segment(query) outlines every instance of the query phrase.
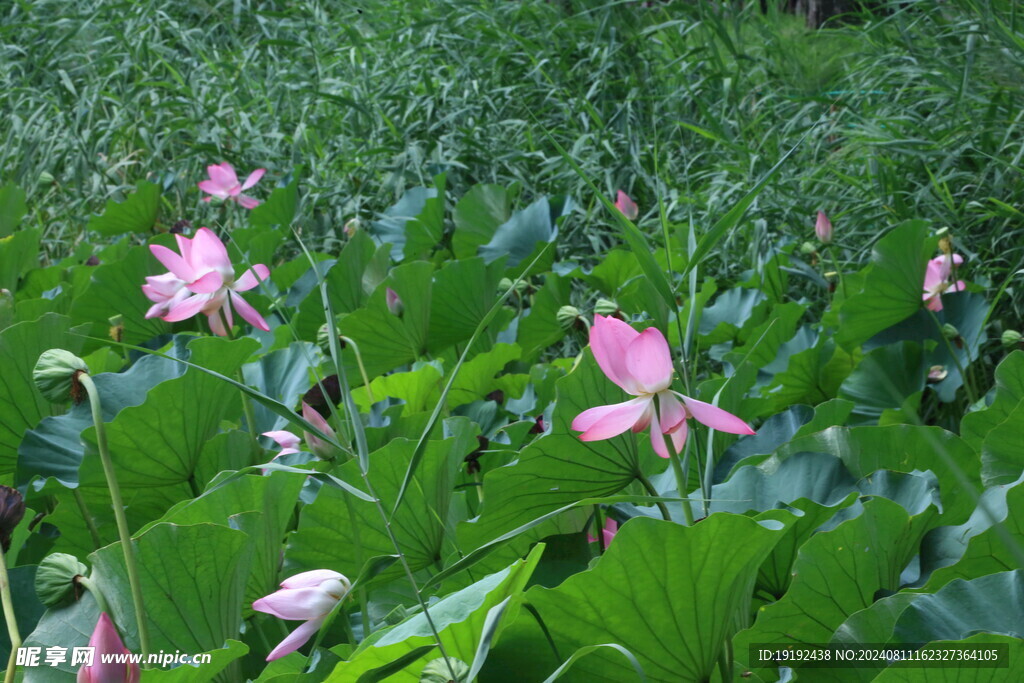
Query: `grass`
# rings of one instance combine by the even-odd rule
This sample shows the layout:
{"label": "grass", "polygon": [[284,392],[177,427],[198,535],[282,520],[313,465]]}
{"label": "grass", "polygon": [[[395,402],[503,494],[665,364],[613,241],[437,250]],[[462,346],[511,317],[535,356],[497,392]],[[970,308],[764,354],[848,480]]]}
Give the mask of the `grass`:
{"label": "grass", "polygon": [[[790,249],[813,236],[813,212],[822,207],[833,216],[843,259],[860,263],[889,225],[919,216],[952,230],[959,250],[969,255],[970,280],[999,283],[1021,266],[1024,145],[1021,70],[1024,65],[1024,34],[1012,0],[903,3],[812,33],[797,18],[752,2],[739,9],[707,3],[666,3],[647,10],[631,2],[583,3],[507,2],[206,2],[17,2],[0,9],[0,101],[6,124],[0,136],[0,177],[29,191],[30,223],[46,226],[48,257],[61,258],[90,236],[82,231],[90,214],[145,176],[165,185],[170,218],[190,218],[196,225],[216,221],[216,209],[200,203],[195,186],[205,164],[227,159],[243,172],[264,165],[279,179],[301,167],[305,236],[332,242],[350,217],[373,218],[408,187],[447,167],[453,198],[477,181],[520,185],[523,203],[540,194],[574,194],[583,209],[563,230],[562,256],[584,261],[616,241],[607,214],[544,136],[547,129],[602,188],[626,188],[649,213],[662,195],[672,220],[708,227],[810,128],[806,141],[710,263],[710,272],[725,282],[748,277],[766,248]],[[1021,319],[1024,295],[1011,284],[995,318],[1012,327]],[[820,296],[812,282],[793,277],[794,296]]]}

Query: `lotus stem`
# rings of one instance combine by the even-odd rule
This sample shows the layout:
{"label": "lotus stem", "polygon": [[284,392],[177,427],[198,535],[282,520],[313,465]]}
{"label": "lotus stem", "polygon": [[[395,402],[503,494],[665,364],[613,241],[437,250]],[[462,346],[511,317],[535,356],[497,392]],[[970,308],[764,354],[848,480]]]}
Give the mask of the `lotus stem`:
{"label": "lotus stem", "polygon": [[370,404],[376,403],[375,401],[367,373],[365,369],[359,348],[355,341],[349,337],[344,336],[340,336],[340,339],[352,347],[356,357],[356,361],[363,381],[366,388],[367,394]]}
{"label": "lotus stem", "polygon": [[14,683],[17,663],[16,654],[22,643],[21,637],[17,626],[11,594],[9,577],[7,571],[5,554],[0,546],[0,599],[11,645],[11,652],[5,676],[4,683]]}

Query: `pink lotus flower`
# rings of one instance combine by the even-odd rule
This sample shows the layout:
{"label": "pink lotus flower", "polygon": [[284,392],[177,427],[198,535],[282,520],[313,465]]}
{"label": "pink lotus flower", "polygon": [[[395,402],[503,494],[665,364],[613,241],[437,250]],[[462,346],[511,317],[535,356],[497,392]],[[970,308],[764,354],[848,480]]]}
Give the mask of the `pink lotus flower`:
{"label": "pink lotus flower", "polygon": [[592,408],[580,413],[571,424],[572,429],[582,432],[580,440],[591,441],[611,438],[631,429],[635,433],[651,426],[651,443],[656,453],[663,458],[670,457],[662,434],[669,435],[676,453],[681,452],[687,437],[687,418],[691,417],[716,430],[737,434],[755,434],[743,420],[720,408],[683,395],[670,389],[673,371],[668,343],[660,331],[652,327],[640,333],[616,318],[597,315],[590,331],[590,347],[601,369],[608,378],[635,398],[622,403]]}
{"label": "pink lotus flower", "polygon": [[[606,549],[612,541],[618,530],[618,525],[616,521],[607,516],[602,531],[603,544]],[[595,543],[599,540],[597,537],[588,533],[587,538],[588,543]]]}
{"label": "pink lotus flower", "polygon": [[954,265],[958,267],[963,263],[964,258],[960,254],[944,255],[932,259],[928,262],[924,279],[922,299],[929,310],[936,311],[944,310],[940,295],[951,287],[956,291],[963,291],[966,286],[963,280],[952,281]]}
{"label": "pink lotus flower", "polygon": [[245,321],[264,331],[269,331],[269,327],[263,317],[241,297],[240,293],[252,289],[269,276],[269,269],[263,264],[256,265],[237,279],[225,246],[213,232],[204,227],[199,229],[192,240],[177,233],[176,238],[181,255],[161,245],[150,245],[151,252],[171,272],[158,276],[146,277],[147,283],[142,286],[143,292],[154,304],[146,313],[146,318],[159,317],[168,322],[185,320],[201,312],[207,315],[211,328],[217,335],[226,336],[227,332],[222,319],[222,313],[229,326],[233,325],[232,303]]}
{"label": "pink lotus flower", "polygon": [[833,231],[832,223],[824,212],[819,210],[817,214],[817,218],[815,226],[815,233],[818,238],[823,244],[827,244],[832,241]]}
{"label": "pink lotus flower", "polygon": [[[309,432],[304,432],[303,437],[309,448],[317,457],[327,460],[332,459],[336,454],[336,448],[332,444],[317,437]],[[321,432],[333,438],[337,435],[327,421],[318,411],[305,402],[302,402],[302,416]]]}
{"label": "pink lotus flower", "polygon": [[301,439],[293,433],[286,430],[279,430],[275,431],[262,432],[262,436],[267,436],[277,443],[283,449],[275,456],[275,460],[278,457],[299,452],[298,446],[300,445]]}
{"label": "pink lotus flower", "polygon": [[88,643],[89,647],[94,648],[92,662],[84,665],[77,672],[76,683],[137,683],[140,679],[140,668],[138,663],[116,662],[103,662],[103,655],[127,655],[131,652],[126,648],[109,616],[104,611],[100,616]]}
{"label": "pink lotus flower", "polygon": [[224,200],[234,201],[244,208],[251,209],[258,205],[260,201],[240,193],[254,186],[265,175],[266,169],[261,168],[254,171],[247,177],[244,183],[239,183],[235,170],[229,163],[225,162],[218,165],[211,165],[207,167],[209,178],[198,183],[199,189],[211,195],[202,199],[207,203],[215,197]]}
{"label": "pink lotus flower", "polygon": [[307,642],[318,629],[336,604],[346,596],[352,585],[344,575],[334,571],[321,569],[304,572],[291,577],[280,584],[281,589],[254,602],[253,609],[287,620],[305,620],[302,624],[274,648],[267,657],[267,661],[272,661],[295,651]]}
{"label": "pink lotus flower", "polygon": [[631,221],[635,220],[638,215],[638,206],[625,192],[618,190],[615,205],[618,210]]}

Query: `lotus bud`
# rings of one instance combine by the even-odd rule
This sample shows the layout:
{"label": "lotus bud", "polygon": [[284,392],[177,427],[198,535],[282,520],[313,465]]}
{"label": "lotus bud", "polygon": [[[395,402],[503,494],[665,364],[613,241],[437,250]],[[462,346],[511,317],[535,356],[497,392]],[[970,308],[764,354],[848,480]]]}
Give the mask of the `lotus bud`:
{"label": "lotus bud", "polygon": [[126,655],[130,653],[119,636],[116,628],[106,612],[102,612],[88,643],[89,647],[95,648],[94,663],[80,667],[77,676],[77,683],[137,683],[140,679],[140,668],[138,663],[107,661],[105,655]]}
{"label": "lotus bud", "polygon": [[635,221],[639,213],[637,204],[623,191],[618,190],[615,205],[618,210],[627,218],[631,221]]}
{"label": "lotus bud", "polygon": [[815,245],[808,241],[806,241],[801,244],[800,249],[800,253],[804,255],[811,255],[815,253],[817,249]]}
{"label": "lotus bud", "polygon": [[0,546],[5,554],[9,550],[13,532],[23,518],[25,511],[25,506],[22,494],[17,489],[0,485]]}
{"label": "lotus bud", "polygon": [[945,379],[948,374],[948,370],[942,365],[934,365],[929,368],[929,371],[927,377],[927,381],[931,383],[939,382]]}
{"label": "lotus bud", "polygon": [[41,354],[33,371],[33,378],[36,386],[42,395],[52,403],[60,403],[72,398],[77,403],[83,399],[81,386],[77,379],[79,374],[88,373],[89,369],[85,361],[70,352],[63,349],[50,349]]}
{"label": "lotus bud", "polygon": [[52,607],[72,602],[76,597],[76,577],[85,575],[88,571],[88,567],[77,560],[74,556],[63,553],[54,553],[47,556],[40,564],[37,570],[35,580],[35,590],[41,602],[48,607]]}
{"label": "lotus bud", "polygon": [[344,224],[343,231],[348,238],[352,238],[356,232],[361,228],[359,219],[356,217],[351,219]]}
{"label": "lotus bud", "polygon": [[389,311],[396,316],[401,317],[404,311],[404,307],[401,297],[390,287],[386,289],[386,304]]}
{"label": "lotus bud", "polygon": [[942,326],[942,333],[945,338],[952,340],[958,338],[960,335],[958,330],[953,324],[947,323]]}
{"label": "lotus bud", "polygon": [[562,306],[557,312],[556,318],[560,326],[566,330],[572,328],[580,317],[580,312],[576,307],[569,305]]}
{"label": "lotus bud", "polygon": [[819,210],[817,214],[817,218],[815,226],[815,231],[818,238],[823,244],[827,244],[832,241],[833,233],[833,227],[831,222],[825,213]]}
{"label": "lotus bud", "polygon": [[594,313],[599,315],[608,316],[616,315],[620,310],[619,306],[615,301],[604,298],[599,298],[594,307]]}
{"label": "lotus bud", "polygon": [[1001,341],[1004,346],[1011,347],[1019,345],[1022,339],[1022,334],[1018,331],[1010,329],[1003,332],[1001,336]]}
{"label": "lotus bud", "polygon": [[[425,665],[419,678],[420,683],[468,683],[467,678],[471,668],[462,661],[453,657],[434,659]],[[457,677],[452,679],[453,674]]]}

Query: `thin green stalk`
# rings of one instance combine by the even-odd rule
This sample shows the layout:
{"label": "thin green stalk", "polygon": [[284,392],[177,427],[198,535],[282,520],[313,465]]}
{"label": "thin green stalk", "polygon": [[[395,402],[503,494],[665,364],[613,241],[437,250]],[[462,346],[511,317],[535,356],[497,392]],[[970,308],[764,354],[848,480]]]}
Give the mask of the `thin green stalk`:
{"label": "thin green stalk", "polygon": [[83,576],[77,577],[78,584],[89,591],[95,600],[100,611],[110,614],[110,609],[102,593],[91,578]]}
{"label": "thin green stalk", "polygon": [[372,627],[368,607],[368,593],[366,589],[362,587],[360,587],[357,592],[357,596],[359,603],[361,614],[361,620],[363,631],[363,638],[364,640],[370,635]]}
{"label": "thin green stalk", "polygon": [[[656,489],[643,473],[638,470],[633,474],[637,480],[651,497],[658,497],[659,495]],[[671,521],[671,516],[667,508],[664,503],[659,501],[656,505],[661,513],[664,520]]]}
{"label": "thin green stalk", "polygon": [[72,489],[74,498],[79,509],[81,515],[85,522],[93,542],[94,548],[99,549],[103,544],[94,520],[81,494],[80,488],[77,487]]}
{"label": "thin green stalk", "polygon": [[964,369],[955,350],[943,331],[943,327],[934,312],[930,308],[924,307],[933,321],[940,337],[944,342],[963,381],[964,389],[967,394],[970,405],[974,405],[977,401],[977,395],[970,379]]}
{"label": "thin green stalk", "polygon": [[845,300],[846,297],[845,282],[843,274],[838,265],[833,246],[830,243],[826,248],[840,284],[840,291]]}
{"label": "thin green stalk", "polygon": [[357,365],[360,371],[361,377],[366,388],[368,400],[371,405],[375,402],[367,372],[366,372],[359,348],[356,342],[352,339],[346,336],[341,336],[340,339],[353,349],[356,359]]}
{"label": "thin green stalk", "polygon": [[82,371],[77,378],[88,394],[97,440],[97,445],[111,498],[131,590],[138,628],[140,647],[144,662],[148,661],[150,650],[148,627],[135,554],[119,486],[117,482],[113,464],[108,447],[98,390],[89,374]]}
{"label": "thin green stalk", "polygon": [[10,582],[6,567],[6,558],[0,546],[0,600],[2,604],[4,617],[7,627],[11,648],[11,652],[5,676],[4,683],[11,683],[15,680],[16,664],[16,653],[23,643],[17,626],[10,588]]}
{"label": "thin green stalk", "polygon": [[602,517],[603,517],[600,505],[594,505],[594,514],[595,536],[597,540],[599,551],[599,555],[603,555],[605,551],[605,544],[604,539]]}
{"label": "thin green stalk", "polygon": [[[241,396],[243,411],[250,440],[253,457],[261,451],[255,430],[256,426],[253,408],[248,396],[242,391]],[[234,341],[235,337],[222,308],[218,310],[218,315],[226,333],[227,339]],[[236,372],[236,380],[240,383],[245,384],[245,378],[240,367]]]}
{"label": "thin green stalk", "polygon": [[[679,456],[674,450],[669,450],[671,465],[673,469],[677,485],[677,490],[680,498],[687,499],[687,476],[682,467]],[[688,500],[682,503],[684,517],[687,526],[692,526],[694,522],[693,514],[691,506]]]}

